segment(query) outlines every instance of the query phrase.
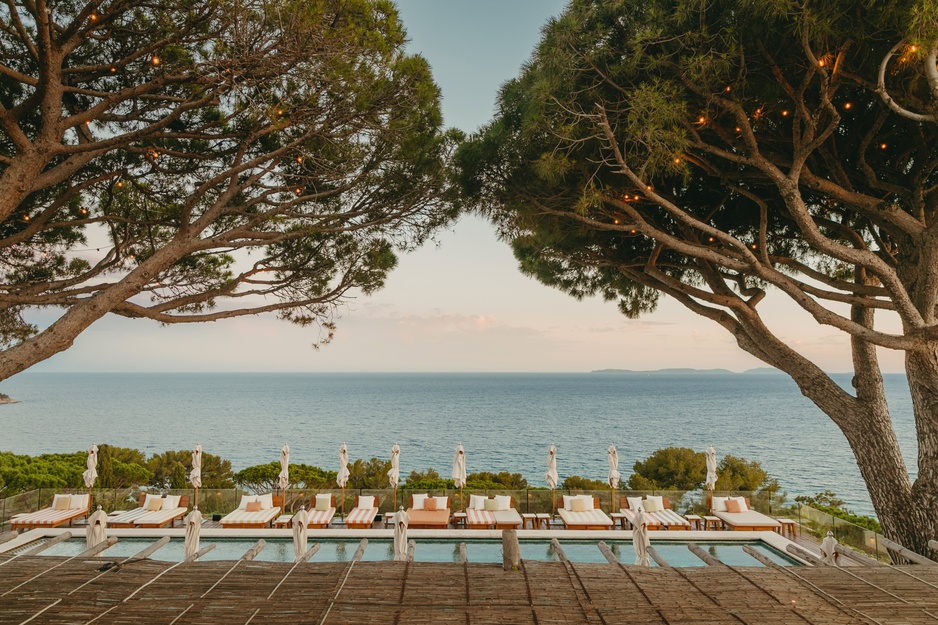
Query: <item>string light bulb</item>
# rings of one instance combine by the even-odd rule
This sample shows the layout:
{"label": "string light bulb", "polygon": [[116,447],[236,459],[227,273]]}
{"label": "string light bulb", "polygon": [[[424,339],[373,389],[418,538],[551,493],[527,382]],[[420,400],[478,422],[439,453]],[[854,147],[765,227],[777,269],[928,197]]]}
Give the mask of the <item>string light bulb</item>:
{"label": "string light bulb", "polygon": [[850,110],[852,107],[852,103],[850,102],[846,102],[844,105],[844,109],[846,110]]}
{"label": "string light bulb", "polygon": [[298,163],[302,163],[303,162],[303,158],[302,156],[298,156],[297,155],[296,160]]}
{"label": "string light bulb", "polygon": [[787,117],[789,115],[789,111],[787,109],[782,111],[781,113],[783,117]]}
{"label": "string light bulb", "polygon": [[301,189],[298,187],[294,189],[294,191],[296,195],[300,195],[301,193]]}
{"label": "string light bulb", "polygon": [[881,143],[880,145],[880,149],[884,149],[883,150],[887,149],[888,145],[885,143]]}
{"label": "string light bulb", "polygon": [[154,55],[151,59],[151,64],[155,66],[159,66],[162,62],[160,58],[161,57],[155,56]]}

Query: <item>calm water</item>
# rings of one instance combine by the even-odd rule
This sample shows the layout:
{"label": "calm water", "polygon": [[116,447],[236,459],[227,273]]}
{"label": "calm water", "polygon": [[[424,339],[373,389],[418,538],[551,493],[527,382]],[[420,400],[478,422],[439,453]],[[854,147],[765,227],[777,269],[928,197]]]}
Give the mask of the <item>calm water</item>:
{"label": "calm water", "polygon": [[[466,542],[468,562],[502,562],[502,544],[500,540],[430,540],[416,539],[415,560],[419,562],[459,562],[459,542]],[[763,566],[760,562],[743,551],[744,543],[782,566],[795,565],[794,561],[760,541],[743,543],[733,542],[700,541],[699,545],[726,564],[741,566]],[[310,540],[309,545],[318,541],[322,548],[312,557],[311,562],[349,562],[358,548],[360,539]],[[202,538],[201,547],[214,543],[216,547],[201,558],[202,561],[225,560],[237,560],[255,544],[257,540]],[[688,550],[686,543],[658,541],[653,546],[671,566],[686,567],[706,566],[704,562]],[[607,563],[595,541],[560,540],[561,547],[570,561],[589,563]],[[295,557],[292,540],[267,540],[267,544],[254,560],[291,563]],[[522,559],[536,561],[558,561],[558,556],[550,543],[543,540],[521,540],[520,545]],[[101,557],[120,558],[131,557],[152,543],[153,539],[122,538],[113,546],[101,553]],[[392,561],[394,554],[392,540],[369,540],[361,561]],[[47,549],[42,555],[71,557],[81,554],[86,548],[84,538],[61,542]],[[183,560],[185,553],[183,540],[179,539],[171,541],[152,555],[153,559],[174,562]],[[610,540],[606,543],[621,562],[632,565],[635,561],[635,551],[630,541]],[[36,545],[30,544],[13,551],[14,555],[28,550]]]}
{"label": "calm water", "polygon": [[[150,454],[202,444],[206,451],[230,459],[235,469],[278,459],[283,442],[291,445],[291,460],[336,470],[338,445],[346,441],[351,458],[389,457],[391,444],[401,445],[401,475],[431,467],[448,477],[456,443],[466,446],[468,471],[520,471],[532,486],[544,486],[547,445],[557,444],[560,477],[573,474],[604,480],[607,473],[606,447],[612,442],[618,446],[623,480],[629,475],[633,463],[666,446],[685,446],[702,450],[712,443],[720,456],[727,453],[760,461],[792,496],[832,489],[859,513],[873,512],[845,437],[782,375],[652,375],[644,377],[585,374],[89,374],[25,373],[4,382],[2,390],[22,403],[0,406],[0,449],[22,454],[84,450],[91,442],[136,447]],[[911,401],[903,375],[885,378],[898,434],[910,468],[914,468],[915,453]]]}

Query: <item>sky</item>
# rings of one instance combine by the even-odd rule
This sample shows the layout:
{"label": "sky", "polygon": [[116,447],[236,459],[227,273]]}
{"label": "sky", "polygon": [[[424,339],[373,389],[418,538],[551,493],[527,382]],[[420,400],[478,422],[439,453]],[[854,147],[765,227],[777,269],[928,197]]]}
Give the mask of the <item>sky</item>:
{"label": "sky", "polygon": [[[626,320],[613,304],[596,298],[578,301],[520,274],[508,244],[498,239],[492,226],[478,216],[466,215],[422,248],[402,257],[383,290],[371,296],[358,297],[340,309],[334,341],[314,350],[319,334],[315,328],[300,328],[267,316],[163,327],[150,321],[105,317],[79,336],[73,347],[32,368],[36,371],[298,371],[323,372],[578,372],[609,368],[648,370],[673,367],[720,368],[740,371],[765,365],[738,348],[726,330],[664,298],[656,311],[637,320]],[[519,73],[550,17],[561,13],[566,0],[398,0],[397,4],[410,40],[407,50],[425,56],[443,93],[444,124],[472,133],[491,119],[499,86]],[[769,325],[784,339],[829,372],[850,370],[848,341],[840,331],[820,326],[781,296],[770,296],[759,306]],[[883,371],[902,371],[901,355],[883,352]]]}

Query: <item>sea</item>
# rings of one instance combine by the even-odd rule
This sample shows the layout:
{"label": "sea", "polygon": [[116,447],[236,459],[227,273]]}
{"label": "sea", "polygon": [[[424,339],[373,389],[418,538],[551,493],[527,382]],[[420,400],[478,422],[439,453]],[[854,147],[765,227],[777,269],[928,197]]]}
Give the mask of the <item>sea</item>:
{"label": "sea", "polygon": [[[400,473],[433,468],[448,478],[457,443],[465,446],[468,472],[484,471],[521,473],[532,486],[544,486],[548,445],[556,444],[560,478],[571,474],[605,481],[608,471],[607,446],[617,445],[623,482],[636,462],[662,447],[681,446],[703,451],[712,444],[719,455],[730,454],[757,461],[777,480],[790,497],[832,490],[857,514],[874,513],[847,441],[826,415],[805,398],[789,378],[779,374],[694,373],[371,373],[25,373],[3,382],[0,389],[20,403],[0,405],[0,450],[29,455],[84,450],[93,442],[138,448],[148,455],[202,445],[205,451],[230,460],[235,469],[278,460],[281,446],[289,443],[292,461],[338,470],[338,447],[346,442],[350,458],[389,458],[391,445],[401,446]],[[915,469],[916,446],[910,396],[904,375],[885,375],[885,383],[898,438],[910,471]],[[847,389],[851,378],[845,374],[834,378]]]}

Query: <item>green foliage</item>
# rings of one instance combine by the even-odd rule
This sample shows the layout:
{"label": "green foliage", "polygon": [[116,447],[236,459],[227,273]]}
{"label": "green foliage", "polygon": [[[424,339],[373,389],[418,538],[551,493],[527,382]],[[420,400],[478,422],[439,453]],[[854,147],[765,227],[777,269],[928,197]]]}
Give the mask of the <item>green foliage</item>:
{"label": "green foliage", "polygon": [[520,473],[498,472],[500,473],[482,472],[467,474],[466,488],[478,490],[522,490],[528,488],[528,482]]}
{"label": "green foliage", "polygon": [[[151,473],[149,485],[161,489],[186,489],[192,487],[188,480],[188,475],[191,468],[191,450],[182,450],[178,451],[167,451],[153,456],[148,460],[147,467]],[[234,488],[235,484],[230,461],[224,460],[218,456],[203,451],[202,458],[202,487],[206,489],[221,489]]]}
{"label": "green foliage", "polygon": [[95,487],[106,488],[123,488],[143,485],[149,483],[151,476],[146,466],[146,461],[144,453],[138,449],[115,447],[108,444],[101,444],[98,448],[98,478]]}
{"label": "green foliage", "polygon": [[[279,476],[281,469],[279,460],[266,464],[250,466],[234,474],[233,478],[238,487],[258,493],[271,492],[279,487]],[[327,471],[315,466],[291,463],[289,467],[289,489],[319,489],[336,487],[337,472]]]}
{"label": "green foliage", "polygon": [[609,490],[609,485],[606,481],[585,478],[575,475],[571,475],[564,478],[560,486],[562,489],[571,490]]}
{"label": "green foliage", "polygon": [[413,490],[417,489],[422,490],[428,490],[451,489],[455,487],[454,479],[443,479],[437,471],[432,468],[429,468],[424,471],[412,471],[406,479],[404,485],[408,489]]}
{"label": "green foliage", "polygon": [[669,489],[686,491],[700,489],[706,480],[706,461],[704,452],[697,452],[689,448],[669,447],[655,451],[646,461],[636,462],[633,467],[633,473],[627,481],[628,488],[634,490],[650,490]]}
{"label": "green foliage", "polygon": [[87,452],[79,452],[64,454],[44,454],[37,456],[16,455],[10,452],[0,452],[0,497],[8,497],[18,493],[40,488],[83,488],[82,474],[85,469]]}
{"label": "green foliage", "polygon": [[858,515],[848,510],[844,505],[843,500],[839,499],[833,491],[828,490],[812,496],[795,496],[795,501],[858,526],[881,534],[883,530],[879,521],[873,517]]}
{"label": "green foliage", "polygon": [[718,479],[716,485],[716,490],[727,491],[746,491],[753,492],[757,491],[776,492],[780,489],[777,480],[770,477],[758,461],[751,461],[730,455],[725,455],[718,465],[717,470]]}
{"label": "green foliage", "polygon": [[388,472],[391,468],[390,460],[384,460],[374,457],[369,460],[357,459],[349,463],[348,468],[350,474],[348,484],[349,488],[364,489],[380,489],[389,488]]}

